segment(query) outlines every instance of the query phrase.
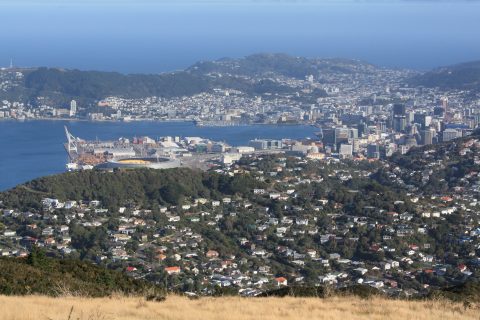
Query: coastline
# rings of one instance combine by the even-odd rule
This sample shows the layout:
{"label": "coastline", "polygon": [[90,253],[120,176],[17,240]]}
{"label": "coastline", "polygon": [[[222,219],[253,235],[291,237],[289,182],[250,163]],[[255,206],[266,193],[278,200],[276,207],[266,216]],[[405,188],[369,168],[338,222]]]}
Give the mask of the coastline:
{"label": "coastline", "polygon": [[135,122],[190,122],[194,122],[193,120],[181,119],[176,120],[176,119],[163,120],[157,119],[150,119],[146,118],[142,119],[132,119],[127,121],[110,119],[94,120],[78,118],[27,118],[23,119],[7,118],[0,118],[0,122],[3,121],[19,122],[38,121],[54,121],[77,122],[100,122],[98,123],[107,122],[109,123],[114,122],[126,123]]}
{"label": "coastline", "polygon": [[59,119],[28,119],[24,120],[6,119],[0,119],[0,130],[2,137],[0,146],[7,154],[0,160],[0,190],[14,187],[20,183],[42,176],[64,172],[67,159],[64,147],[65,140],[64,125],[68,126],[74,135],[87,140],[95,140],[99,138],[103,140],[116,139],[120,137],[149,136],[156,138],[163,136],[197,136],[226,142],[233,146],[248,144],[248,141],[256,138],[279,139],[302,139],[315,137],[316,128],[310,125],[299,125],[255,124],[239,127],[197,127],[190,121],[157,121],[153,120],[135,121],[122,123],[118,121],[94,121],[69,119],[63,122]]}
{"label": "coastline", "polygon": [[103,123],[123,123],[146,122],[173,123],[191,123],[200,128],[225,127],[239,127],[262,126],[275,126],[282,127],[305,126],[310,126],[315,127],[316,125],[312,123],[252,123],[248,124],[222,125],[195,125],[195,120],[183,119],[170,119],[166,120],[142,118],[143,119],[131,119],[127,121],[121,120],[110,119],[94,120],[78,118],[28,118],[24,119],[6,118],[0,118],[0,122],[24,122],[47,121],[53,121],[76,122]]}

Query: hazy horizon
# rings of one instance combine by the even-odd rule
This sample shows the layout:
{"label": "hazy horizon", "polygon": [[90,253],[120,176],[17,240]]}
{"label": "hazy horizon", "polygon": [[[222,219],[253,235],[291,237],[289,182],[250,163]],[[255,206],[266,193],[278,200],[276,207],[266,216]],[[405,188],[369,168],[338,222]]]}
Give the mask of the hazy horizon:
{"label": "hazy horizon", "polygon": [[181,70],[201,60],[214,60],[225,57],[238,58],[257,53],[286,53],[294,56],[357,59],[381,66],[407,68],[424,70],[442,66],[480,59],[480,47],[476,34],[480,27],[480,3],[476,1],[428,1],[408,0],[386,1],[377,0],[365,1],[344,0],[302,1],[219,1],[204,0],[162,1],[142,0],[60,1],[3,0],[0,4],[0,66],[8,66],[12,57],[15,66],[24,67],[43,66],[87,70],[116,71],[126,73],[154,73]]}

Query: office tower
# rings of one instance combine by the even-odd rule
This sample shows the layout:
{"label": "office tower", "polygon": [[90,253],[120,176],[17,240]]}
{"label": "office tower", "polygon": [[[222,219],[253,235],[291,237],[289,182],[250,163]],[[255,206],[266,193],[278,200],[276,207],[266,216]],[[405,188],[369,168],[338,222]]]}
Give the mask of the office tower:
{"label": "office tower", "polygon": [[378,130],[381,132],[386,132],[387,126],[385,122],[378,122],[377,125]]}
{"label": "office tower", "polygon": [[414,123],[414,124],[407,126],[407,133],[411,135],[416,135],[420,132],[421,128],[421,125],[419,124]]}
{"label": "office tower", "polygon": [[373,159],[379,159],[380,157],[380,149],[378,145],[376,144],[369,144],[367,147],[367,157]]}
{"label": "office tower", "polygon": [[340,144],[339,153],[340,157],[345,158],[351,157],[353,153],[353,148],[352,144]]}
{"label": "office tower", "polygon": [[323,128],[321,132],[321,138],[323,142],[327,145],[334,145],[335,143],[335,128]]}
{"label": "office tower", "polygon": [[421,130],[421,144],[424,145],[428,145],[433,144],[433,140],[435,136],[435,130],[431,129]]}
{"label": "office tower", "polygon": [[363,137],[367,132],[367,125],[363,122],[362,122],[357,125],[358,135],[359,137]]}
{"label": "office tower", "polygon": [[350,133],[348,128],[335,128],[335,144],[341,143],[344,142],[348,142],[348,140],[350,137]]}
{"label": "office tower", "polygon": [[445,113],[445,111],[443,107],[442,107],[439,106],[434,108],[434,116],[436,116],[442,118],[444,117]]}
{"label": "office tower", "polygon": [[349,138],[352,139],[358,139],[359,133],[358,134],[358,129],[356,128],[349,128]]}
{"label": "office tower", "polygon": [[405,129],[407,125],[406,108],[404,104],[395,104],[393,105],[392,114],[392,126],[395,132],[403,132]]}
{"label": "office tower", "polygon": [[254,148],[257,150],[265,150],[276,149],[280,149],[283,147],[283,143],[281,140],[265,139],[256,139],[254,140],[250,140],[249,142],[249,146]]}
{"label": "office tower", "polygon": [[415,113],[412,111],[408,111],[410,112],[406,112],[407,125],[408,124],[412,124],[414,121]]}
{"label": "office tower", "polygon": [[70,105],[70,111],[69,113],[70,117],[74,117],[76,115],[77,109],[77,102],[75,100],[71,100]]}
{"label": "office tower", "polygon": [[444,142],[449,141],[462,136],[461,132],[455,129],[445,129],[442,134],[442,141]]}
{"label": "office tower", "polygon": [[420,124],[422,129],[426,129],[427,128],[431,125],[432,121],[432,117],[428,115],[422,114],[416,114],[415,117],[414,122]]}
{"label": "office tower", "polygon": [[439,102],[439,106],[441,106],[444,110],[446,113],[448,110],[448,99],[447,97],[444,97],[440,98]]}
{"label": "office tower", "polygon": [[406,108],[404,104],[394,104],[393,107],[393,114],[394,116],[399,115],[405,115],[406,113]]}
{"label": "office tower", "polygon": [[405,116],[397,115],[393,118],[393,129],[397,132],[401,132],[405,131],[407,124],[406,118]]}

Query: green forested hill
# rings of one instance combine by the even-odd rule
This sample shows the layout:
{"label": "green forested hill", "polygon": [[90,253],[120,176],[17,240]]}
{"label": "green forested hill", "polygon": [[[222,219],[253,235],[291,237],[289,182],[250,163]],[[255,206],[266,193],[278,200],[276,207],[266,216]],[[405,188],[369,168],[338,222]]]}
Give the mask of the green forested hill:
{"label": "green forested hill", "polygon": [[41,199],[47,197],[54,197],[63,201],[68,200],[99,200],[107,207],[115,208],[129,202],[149,207],[165,204],[180,204],[185,198],[194,197],[217,198],[223,194],[246,193],[261,183],[248,176],[227,177],[227,176],[181,168],[182,169],[158,170],[150,169],[128,170],[122,170],[111,173],[99,171],[88,171],[74,172],[40,178],[19,186],[0,195],[0,199],[5,205],[27,209],[32,208],[38,208]]}
{"label": "green forested hill", "polygon": [[36,96],[41,96],[53,92],[60,92],[65,95],[75,97],[81,97],[93,99],[100,99],[110,96],[117,96],[133,98],[138,98],[152,96],[170,97],[196,94],[205,90],[209,87],[208,81],[202,77],[184,72],[160,74],[156,75],[140,74],[134,74],[128,75],[112,72],[85,71],[75,70],[66,70],[50,68],[40,68],[26,74],[25,81],[25,87],[30,90]]}

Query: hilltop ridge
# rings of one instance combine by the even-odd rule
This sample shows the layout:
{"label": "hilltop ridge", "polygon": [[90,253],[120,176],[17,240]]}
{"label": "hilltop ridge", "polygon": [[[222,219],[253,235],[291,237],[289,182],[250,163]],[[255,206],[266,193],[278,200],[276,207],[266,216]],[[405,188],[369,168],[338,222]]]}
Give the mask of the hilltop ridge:
{"label": "hilltop ridge", "polygon": [[[199,62],[182,71],[157,74],[124,74],[113,72],[71,70],[62,68],[48,68],[44,67],[8,70],[0,71],[6,74],[13,70],[12,75],[6,79],[10,82],[7,88],[0,91],[0,99],[12,100],[34,105],[49,104],[65,105],[74,99],[85,105],[94,106],[96,102],[110,96],[116,96],[129,99],[144,98],[153,96],[166,98],[188,96],[219,88],[235,90],[239,90],[253,96],[269,92],[274,92],[295,94],[294,88],[271,81],[270,77],[286,77],[296,79],[303,79],[307,76],[312,75],[352,74],[359,73],[373,74],[379,68],[372,65],[355,60],[306,58],[295,57],[284,54],[255,54],[239,59],[225,58],[213,61],[207,61]],[[325,96],[325,92],[318,90],[317,97]]]}
{"label": "hilltop ridge", "polygon": [[421,85],[427,87],[439,87],[443,89],[458,89],[471,90],[476,92],[480,92],[480,59],[479,61],[475,61],[457,64],[438,68],[412,78],[409,84],[416,85]]}

